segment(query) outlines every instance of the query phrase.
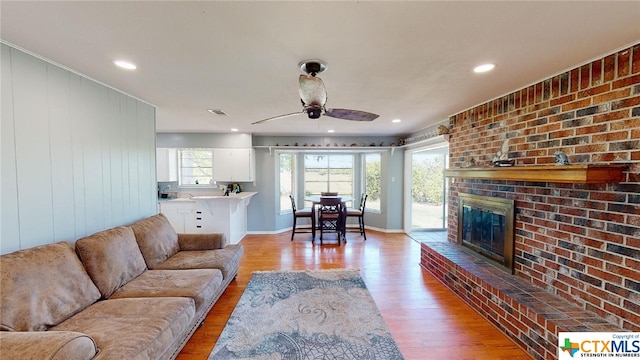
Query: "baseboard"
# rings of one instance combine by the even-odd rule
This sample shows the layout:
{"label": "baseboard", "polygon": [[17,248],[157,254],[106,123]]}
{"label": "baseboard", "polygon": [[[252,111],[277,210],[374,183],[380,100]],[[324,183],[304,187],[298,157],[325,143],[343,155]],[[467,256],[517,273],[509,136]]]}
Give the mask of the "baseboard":
{"label": "baseboard", "polygon": [[[247,231],[247,234],[254,235],[274,235],[282,233],[292,231],[292,227],[271,231]],[[365,226],[365,230],[372,230],[384,233],[405,233],[403,229],[384,229],[375,227]],[[303,226],[301,227],[296,227],[299,229],[310,229],[310,226]],[[357,227],[348,227],[353,229],[357,229]]]}
{"label": "baseboard", "polygon": [[405,233],[403,229],[386,229],[374,227],[366,226],[365,224],[365,229],[368,230],[372,230],[384,233]]}

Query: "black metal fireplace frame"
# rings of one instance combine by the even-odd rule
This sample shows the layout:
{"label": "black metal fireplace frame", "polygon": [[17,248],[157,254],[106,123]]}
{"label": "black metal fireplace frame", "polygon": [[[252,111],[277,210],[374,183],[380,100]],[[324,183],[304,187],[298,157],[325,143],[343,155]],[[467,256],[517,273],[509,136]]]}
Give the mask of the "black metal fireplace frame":
{"label": "black metal fireplace frame", "polygon": [[[501,269],[512,274],[514,273],[514,234],[515,212],[515,204],[513,200],[483,196],[471,194],[459,193],[458,216],[458,228],[457,241],[463,248],[468,249],[475,255],[492,263]],[[463,241],[464,208],[465,206],[504,216],[505,219],[503,259],[478,246]]]}

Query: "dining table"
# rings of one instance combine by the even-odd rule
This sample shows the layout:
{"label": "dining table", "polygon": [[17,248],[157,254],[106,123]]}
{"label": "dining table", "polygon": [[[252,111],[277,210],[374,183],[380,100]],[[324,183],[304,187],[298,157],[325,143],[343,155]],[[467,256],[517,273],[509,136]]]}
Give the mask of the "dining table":
{"label": "dining table", "polygon": [[[347,220],[346,219],[346,203],[351,202],[354,200],[353,196],[340,196],[342,195],[334,196],[330,196],[313,195],[303,198],[307,202],[313,203],[311,207],[313,219],[312,234],[312,241],[315,240],[315,236],[316,230],[319,230],[318,225],[318,215],[316,211],[316,205],[319,205],[321,198],[337,198],[341,199],[342,206],[343,210],[343,221]],[[343,239],[346,234],[346,223],[344,226],[342,233]]]}

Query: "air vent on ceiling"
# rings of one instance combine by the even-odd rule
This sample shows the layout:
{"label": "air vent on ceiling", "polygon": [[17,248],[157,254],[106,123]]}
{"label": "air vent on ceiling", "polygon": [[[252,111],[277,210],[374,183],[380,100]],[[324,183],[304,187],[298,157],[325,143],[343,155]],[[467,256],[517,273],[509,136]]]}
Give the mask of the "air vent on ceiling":
{"label": "air vent on ceiling", "polygon": [[229,115],[222,110],[220,109],[208,109],[207,111],[213,114],[215,114],[221,116],[227,116]]}

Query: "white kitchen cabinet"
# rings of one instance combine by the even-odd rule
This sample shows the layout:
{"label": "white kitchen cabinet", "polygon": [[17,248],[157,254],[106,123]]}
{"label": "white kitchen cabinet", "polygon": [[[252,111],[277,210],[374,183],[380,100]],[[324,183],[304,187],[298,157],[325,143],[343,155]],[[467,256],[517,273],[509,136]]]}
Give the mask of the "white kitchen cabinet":
{"label": "white kitchen cabinet", "polygon": [[255,164],[253,151],[249,148],[245,148],[223,149],[213,149],[213,176],[215,181],[253,182],[255,178]]}
{"label": "white kitchen cabinet", "polygon": [[196,201],[195,210],[195,224],[197,233],[213,233],[218,232],[215,225],[214,220],[216,214],[212,213],[211,209],[207,207],[200,201]]}
{"label": "white kitchen cabinet", "polygon": [[178,233],[199,233],[201,232],[198,227],[198,212],[195,201],[189,200],[172,200],[168,201],[160,201],[160,212],[164,214],[174,229]]}
{"label": "white kitchen cabinet", "polygon": [[178,233],[223,233],[228,244],[237,244],[247,234],[247,208],[255,192],[243,192],[226,196],[196,196],[190,199],[178,199],[159,202],[160,212],[164,214],[174,229]]}
{"label": "white kitchen cabinet", "polygon": [[177,181],[178,179],[178,175],[177,167],[178,169],[177,159],[178,149],[174,148],[156,148],[156,160],[157,180],[158,182]]}
{"label": "white kitchen cabinet", "polygon": [[196,201],[196,208],[200,213],[197,215],[202,218],[202,227],[197,230],[202,233],[223,233],[228,244],[236,244],[240,242],[247,233],[247,209],[253,196],[257,193],[255,192],[243,192],[236,194],[232,194],[229,196],[196,196],[192,198]]}

